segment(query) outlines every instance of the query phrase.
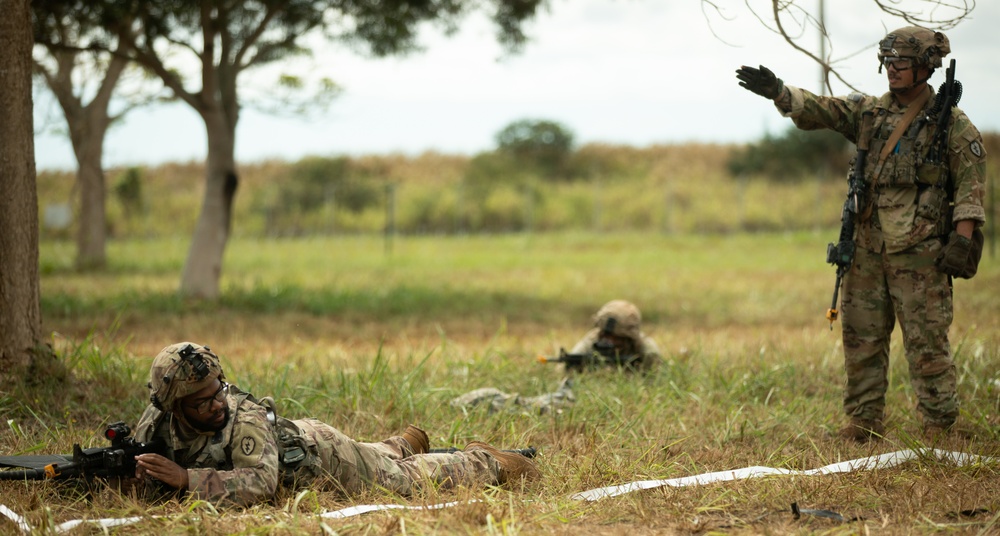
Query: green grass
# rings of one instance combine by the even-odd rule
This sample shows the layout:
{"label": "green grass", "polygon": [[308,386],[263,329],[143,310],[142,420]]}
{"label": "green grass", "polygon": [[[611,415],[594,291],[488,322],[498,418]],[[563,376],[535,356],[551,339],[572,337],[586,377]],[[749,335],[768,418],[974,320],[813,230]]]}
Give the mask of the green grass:
{"label": "green grass", "polygon": [[[111,531],[126,534],[321,533],[326,528],[339,533],[643,534],[650,533],[973,533],[994,531],[1000,506],[1000,472],[996,463],[959,468],[927,458],[893,469],[811,477],[774,477],[685,488],[659,488],[588,503],[568,498],[577,491],[640,480],[673,478],[756,465],[800,470],[923,444],[898,334],[894,339],[888,410],[888,440],[873,446],[848,445],[830,436],[843,422],[839,403],[843,378],[839,323],[831,330],[823,316],[833,291],[833,268],[824,263],[826,244],[837,230],[818,232],[697,236],[581,233],[450,237],[397,237],[389,255],[379,235],[293,240],[234,239],[227,251],[220,302],[209,304],[177,298],[176,288],[187,245],[184,240],[115,241],[109,246],[109,270],[99,274],[74,273],[72,245],[46,241],[41,248],[43,319],[59,357],[73,373],[69,384],[36,379],[0,396],[0,414],[8,424],[0,440],[3,453],[66,452],[74,442],[99,446],[101,424],[120,419],[134,422],[142,408],[149,360],[162,346],[185,339],[209,345],[221,355],[230,380],[260,395],[273,395],[287,416],[317,416],[358,439],[377,440],[415,422],[430,432],[432,446],[459,446],[478,438],[502,446],[537,445],[544,481],[530,490],[433,491],[409,500],[377,494],[350,501],[327,493],[283,494],[275,503],[246,512],[214,510],[199,502],[143,504],[105,488],[88,496],[75,489],[39,483],[2,483],[3,502],[39,527],[79,517],[170,516]],[[659,343],[667,360],[656,374],[642,379],[607,370],[577,378],[576,404],[556,414],[464,412],[447,404],[455,396],[486,385],[531,396],[554,390],[563,374],[557,367],[537,364],[533,357],[570,346],[588,328],[590,314],[613,297],[634,300],[644,313],[644,331]],[[994,384],[1000,337],[1000,264],[987,256],[975,280],[956,282],[956,319],[951,336],[959,374],[963,434],[937,447],[1000,457],[1000,386]],[[363,503],[429,504],[469,498],[482,501],[439,511],[391,511],[342,520],[318,520],[312,513]],[[794,501],[802,508],[829,509],[865,520],[844,524],[808,516],[793,521],[788,506]],[[972,518],[955,513],[978,508],[988,510]]]}

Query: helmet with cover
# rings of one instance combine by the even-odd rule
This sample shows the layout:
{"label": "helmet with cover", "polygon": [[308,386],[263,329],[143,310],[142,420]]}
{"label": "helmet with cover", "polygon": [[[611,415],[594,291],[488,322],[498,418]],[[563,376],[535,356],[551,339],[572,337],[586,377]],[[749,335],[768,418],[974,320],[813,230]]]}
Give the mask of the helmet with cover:
{"label": "helmet with cover", "polygon": [[914,66],[927,66],[931,71],[943,65],[942,59],[951,52],[949,40],[943,33],[916,26],[911,26],[895,30],[888,34],[880,41],[878,54],[879,66],[879,73],[884,64],[894,58],[910,60]]}
{"label": "helmet with cover", "polygon": [[603,305],[593,317],[595,327],[616,336],[624,337],[637,341],[641,338],[641,313],[635,305],[625,300],[614,300]]}
{"label": "helmet with cover", "polygon": [[207,347],[188,342],[181,342],[165,347],[154,359],[151,367],[148,387],[150,391],[150,401],[156,408],[170,413],[178,400],[198,391],[217,379],[223,380],[225,376],[218,357]]}

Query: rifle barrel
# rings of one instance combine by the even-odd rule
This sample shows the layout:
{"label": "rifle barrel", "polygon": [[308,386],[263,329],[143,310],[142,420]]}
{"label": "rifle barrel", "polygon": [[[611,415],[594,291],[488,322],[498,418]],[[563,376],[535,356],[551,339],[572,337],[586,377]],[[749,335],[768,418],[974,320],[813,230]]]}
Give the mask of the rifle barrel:
{"label": "rifle barrel", "polygon": [[43,480],[48,478],[44,469],[20,469],[18,470],[10,470],[0,471],[0,481],[31,480]]}

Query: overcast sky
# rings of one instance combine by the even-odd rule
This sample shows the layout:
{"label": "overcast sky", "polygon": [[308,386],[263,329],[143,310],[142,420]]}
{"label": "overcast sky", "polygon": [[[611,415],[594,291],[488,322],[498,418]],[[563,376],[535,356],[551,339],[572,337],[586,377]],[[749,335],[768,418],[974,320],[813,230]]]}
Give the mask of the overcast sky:
{"label": "overcast sky", "polygon": [[[273,158],[294,160],[306,155],[439,152],[470,154],[495,148],[494,134],[512,121],[527,118],[559,121],[575,134],[578,144],[597,142],[643,146],[693,141],[723,143],[753,141],[767,132],[779,133],[790,125],[768,102],[738,87],[733,71],[742,64],[768,66],[788,84],[819,92],[819,68],[759,23],[746,4],[767,15],[770,0],[716,0],[724,15],[704,10],[700,0],[550,0],[550,8],[525,28],[533,39],[520,55],[503,58],[491,24],[479,15],[466,20],[458,34],[448,38],[430,28],[423,36],[426,51],[402,58],[368,59],[339,48],[318,51],[309,73],[331,77],[345,90],[326,112],[304,119],[280,119],[249,110],[243,111],[237,133],[237,158],[242,164]],[[105,166],[150,164],[203,159],[207,151],[203,122],[184,104],[136,110],[109,133],[105,151]],[[1000,1],[980,0],[971,19],[948,31],[964,92],[960,105],[982,131],[1000,131],[1000,101],[990,96],[1000,85],[998,31],[1000,27]],[[827,0],[827,28],[834,42],[832,56],[836,59],[858,53],[836,65],[854,86],[867,93],[880,94],[886,90],[885,74],[877,74],[876,43],[888,31],[908,24],[880,13],[873,0]],[[36,154],[38,169],[76,168],[69,143],[61,135],[36,135]],[[801,43],[817,52],[818,40],[807,34]],[[800,4],[814,10],[820,0],[802,0]],[[935,87],[944,79],[942,70],[931,79]],[[836,84],[834,94],[848,94],[846,86]],[[903,0],[903,7],[923,2]]]}

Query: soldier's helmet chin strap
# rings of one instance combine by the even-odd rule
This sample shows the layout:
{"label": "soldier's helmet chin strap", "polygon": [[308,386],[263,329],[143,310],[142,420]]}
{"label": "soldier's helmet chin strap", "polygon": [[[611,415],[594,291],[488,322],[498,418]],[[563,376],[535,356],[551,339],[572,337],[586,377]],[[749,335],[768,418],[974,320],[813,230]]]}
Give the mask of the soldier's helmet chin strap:
{"label": "soldier's helmet chin strap", "polygon": [[[917,80],[905,87],[897,88],[890,88],[890,92],[896,94],[904,94],[917,87],[928,82],[930,78],[934,71],[933,69],[930,69],[927,76],[921,79]],[[915,66],[910,68],[916,70],[918,68]]]}

